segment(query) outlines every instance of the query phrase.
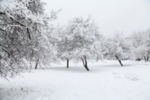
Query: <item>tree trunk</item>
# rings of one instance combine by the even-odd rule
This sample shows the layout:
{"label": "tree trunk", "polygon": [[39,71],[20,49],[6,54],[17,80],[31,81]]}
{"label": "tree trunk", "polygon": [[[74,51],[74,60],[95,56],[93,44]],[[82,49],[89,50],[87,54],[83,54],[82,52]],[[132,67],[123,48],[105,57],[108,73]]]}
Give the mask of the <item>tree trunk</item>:
{"label": "tree trunk", "polygon": [[38,64],[39,60],[40,59],[38,59],[35,66],[35,69],[37,69]]}
{"label": "tree trunk", "polygon": [[121,60],[119,60],[118,56],[115,56],[116,58],[119,62],[122,67],[123,65],[122,63]]}
{"label": "tree trunk", "polygon": [[86,57],[85,55],[84,59],[81,59],[83,63],[83,65],[88,72],[89,70],[89,69],[87,65],[87,62]]}
{"label": "tree trunk", "polygon": [[67,68],[69,68],[69,59],[67,59]]}
{"label": "tree trunk", "polygon": [[149,57],[147,57],[147,62],[149,59]]}
{"label": "tree trunk", "polygon": [[85,57],[85,67],[88,72],[89,70],[87,64],[86,55]]}
{"label": "tree trunk", "polygon": [[122,60],[118,60],[121,66],[123,66],[122,62],[120,61]]}
{"label": "tree trunk", "polygon": [[148,55],[147,57],[145,56],[144,55],[144,59],[146,63],[149,59]]}
{"label": "tree trunk", "polygon": [[147,62],[147,60],[145,56],[144,57],[145,62]]}

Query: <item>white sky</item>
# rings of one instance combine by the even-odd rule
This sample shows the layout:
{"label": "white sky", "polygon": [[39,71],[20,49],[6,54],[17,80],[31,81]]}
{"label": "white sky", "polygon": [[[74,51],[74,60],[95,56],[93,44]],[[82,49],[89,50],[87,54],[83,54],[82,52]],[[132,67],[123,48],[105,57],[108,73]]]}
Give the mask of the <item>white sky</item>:
{"label": "white sky", "polygon": [[46,11],[49,12],[50,12],[51,9],[58,11],[56,10],[62,9],[62,10],[58,15],[58,19],[53,23],[61,25],[66,25],[70,19],[77,17],[80,17],[87,18],[89,14],[90,16],[91,14],[92,18],[96,24],[100,27],[100,32],[104,34],[106,36],[112,35],[115,31],[123,31],[126,37],[127,36],[136,31],[142,31],[147,29],[150,28],[150,0],[42,0],[47,3],[46,7]]}

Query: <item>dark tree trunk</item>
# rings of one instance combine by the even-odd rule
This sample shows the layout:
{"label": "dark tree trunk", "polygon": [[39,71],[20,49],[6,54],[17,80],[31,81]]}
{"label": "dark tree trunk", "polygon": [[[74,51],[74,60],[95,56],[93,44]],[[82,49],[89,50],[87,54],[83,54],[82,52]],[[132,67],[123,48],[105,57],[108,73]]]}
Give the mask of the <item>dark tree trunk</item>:
{"label": "dark tree trunk", "polygon": [[144,59],[146,63],[149,59],[148,55],[146,58],[144,55]]}
{"label": "dark tree trunk", "polygon": [[149,59],[149,57],[147,57],[147,62]]}
{"label": "dark tree trunk", "polygon": [[144,59],[146,63],[149,59],[148,55],[147,57],[145,56],[144,55]]}
{"label": "dark tree trunk", "polygon": [[67,59],[67,68],[69,68],[69,59]]}
{"label": "dark tree trunk", "polygon": [[40,59],[38,59],[35,66],[35,69],[37,69],[38,64],[39,60]]}
{"label": "dark tree trunk", "polygon": [[119,60],[118,56],[115,56],[116,58],[119,62],[122,67],[123,65],[122,63],[121,60]]}
{"label": "dark tree trunk", "polygon": [[120,61],[122,60],[118,60],[121,66],[123,66],[122,62]]}
{"label": "dark tree trunk", "polygon": [[144,57],[145,62],[147,62],[147,60],[145,56]]}
{"label": "dark tree trunk", "polygon": [[86,55],[85,57],[85,67],[88,72],[89,70],[87,64]]}
{"label": "dark tree trunk", "polygon": [[85,55],[84,59],[81,59],[83,63],[83,65],[88,72],[89,70],[89,69],[87,65],[87,62],[86,57]]}
{"label": "dark tree trunk", "polygon": [[29,39],[31,40],[31,38],[30,33],[28,28],[27,27],[27,31]]}

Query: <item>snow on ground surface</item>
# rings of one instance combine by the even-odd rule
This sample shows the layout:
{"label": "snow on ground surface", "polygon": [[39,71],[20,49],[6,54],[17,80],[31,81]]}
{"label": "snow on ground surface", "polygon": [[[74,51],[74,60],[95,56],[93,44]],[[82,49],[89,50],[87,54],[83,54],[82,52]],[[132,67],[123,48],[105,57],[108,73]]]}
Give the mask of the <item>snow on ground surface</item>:
{"label": "snow on ground surface", "polygon": [[69,69],[66,68],[65,62],[60,65],[54,65],[50,67],[43,70],[42,69],[32,70],[31,73],[23,73],[22,76],[18,76],[12,79],[9,79],[9,81],[2,79],[0,79],[0,100],[150,100],[150,62],[139,61],[123,61],[124,67],[121,67],[117,61],[100,61],[96,63],[93,62],[88,64],[90,70],[89,72],[85,70],[81,63],[75,64],[76,63],[71,63]]}

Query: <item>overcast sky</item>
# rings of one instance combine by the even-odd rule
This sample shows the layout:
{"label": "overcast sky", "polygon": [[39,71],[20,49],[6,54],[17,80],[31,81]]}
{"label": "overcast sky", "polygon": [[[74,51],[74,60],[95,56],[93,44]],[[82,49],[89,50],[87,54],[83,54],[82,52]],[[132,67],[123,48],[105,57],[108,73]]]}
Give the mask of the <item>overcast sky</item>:
{"label": "overcast sky", "polygon": [[59,25],[66,25],[70,19],[77,17],[80,17],[87,18],[89,14],[90,16],[91,14],[92,18],[96,24],[100,27],[100,32],[107,36],[111,35],[116,31],[123,31],[126,36],[136,31],[142,31],[147,29],[150,28],[150,0],[42,0],[47,3],[46,8],[46,10],[48,13],[51,9],[56,10],[62,9],[63,10],[59,13],[58,18],[55,22],[57,25],[59,22]]}

